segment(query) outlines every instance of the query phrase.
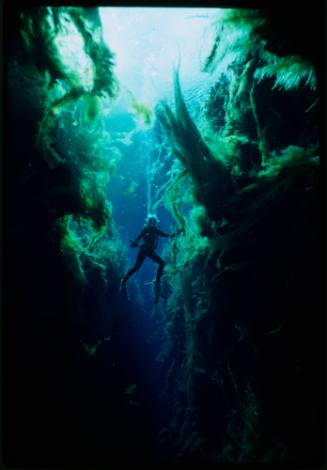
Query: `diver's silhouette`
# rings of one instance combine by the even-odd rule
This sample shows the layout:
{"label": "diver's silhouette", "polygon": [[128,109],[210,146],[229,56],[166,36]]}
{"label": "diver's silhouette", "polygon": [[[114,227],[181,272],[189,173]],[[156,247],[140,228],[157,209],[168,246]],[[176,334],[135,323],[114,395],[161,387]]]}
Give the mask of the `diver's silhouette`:
{"label": "diver's silhouette", "polygon": [[128,280],[132,275],[140,269],[146,257],[148,257],[159,265],[157,270],[155,282],[155,301],[157,302],[159,295],[159,291],[160,281],[163,271],[166,262],[155,252],[158,242],[159,236],[171,238],[177,235],[183,231],[183,228],[172,234],[168,234],[160,230],[156,226],[158,221],[155,215],[148,215],[147,222],[144,228],[135,240],[130,241],[132,247],[139,247],[138,243],[142,238],[142,243],[139,250],[135,264],[127,273],[121,281],[121,288],[125,287]]}

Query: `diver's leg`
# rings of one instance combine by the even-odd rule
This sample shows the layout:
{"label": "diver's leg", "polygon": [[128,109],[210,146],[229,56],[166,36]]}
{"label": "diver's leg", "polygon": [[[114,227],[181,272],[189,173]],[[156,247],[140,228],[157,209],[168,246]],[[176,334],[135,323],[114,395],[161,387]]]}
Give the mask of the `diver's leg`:
{"label": "diver's leg", "polygon": [[154,287],[154,303],[157,304],[159,300],[160,292],[160,281],[163,271],[165,264],[164,260],[153,251],[149,253],[147,253],[148,258],[149,257],[155,262],[159,265],[157,271]]}
{"label": "diver's leg", "polygon": [[122,281],[122,284],[126,284],[127,280],[136,272],[139,270],[143,263],[145,259],[146,255],[144,251],[145,250],[140,249],[134,267],[129,270],[125,276]]}
{"label": "diver's leg", "polygon": [[157,270],[156,279],[156,283],[158,283],[159,284],[163,271],[164,268],[166,263],[165,262],[162,258],[153,251],[153,252],[147,254],[147,256],[151,258],[151,259],[159,265]]}

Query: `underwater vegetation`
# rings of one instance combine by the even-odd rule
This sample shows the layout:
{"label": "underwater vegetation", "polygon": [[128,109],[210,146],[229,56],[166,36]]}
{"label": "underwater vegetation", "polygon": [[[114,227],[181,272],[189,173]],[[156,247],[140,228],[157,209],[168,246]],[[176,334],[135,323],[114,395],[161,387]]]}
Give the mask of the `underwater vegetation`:
{"label": "underwater vegetation", "polygon": [[[9,355],[5,423],[7,437],[6,460],[12,465],[52,465],[129,466],[214,466],[228,464],[319,465],[323,459],[323,436],[321,422],[323,321],[320,315],[323,288],[322,281],[321,128],[321,60],[318,34],[317,11],[286,12],[282,19],[274,9],[219,9],[211,25],[213,44],[201,66],[212,81],[195,106],[184,84],[182,66],[173,69],[173,97],[153,103],[127,89],[126,126],[115,129],[112,108],[120,93],[115,54],[104,40],[98,8],[51,6],[18,9],[7,7],[6,158],[6,298],[9,309],[5,348]],[[115,219],[129,205],[138,205],[142,193],[147,211],[165,210],[183,233],[165,244],[162,296],[156,307],[143,298],[139,279],[130,283],[128,297],[118,291],[129,262],[126,240]],[[109,189],[117,179],[122,192],[111,199]],[[135,178],[137,164],[143,179]]]}
{"label": "underwater vegetation", "polygon": [[[312,273],[322,273],[319,260],[320,220],[319,196],[320,176],[319,96],[315,64],[305,55],[277,55],[266,38],[270,17],[260,10],[223,10],[217,17],[215,43],[203,67],[215,77],[208,99],[202,108],[202,115],[195,120],[186,106],[177,70],[175,74],[175,106],[162,102],[157,109],[157,116],[165,132],[173,154],[180,161],[179,181],[167,186],[167,207],[179,223],[178,208],[187,203],[194,207],[182,221],[187,233],[172,254],[173,263],[167,275],[171,280],[171,293],[166,302],[166,352],[161,356],[168,370],[167,388],[175,397],[175,412],[169,428],[162,439],[174,448],[182,463],[209,461],[213,463],[282,462],[294,461],[298,443],[308,446],[303,433],[308,422],[313,399],[309,390],[318,383],[311,376],[306,378],[305,363],[317,363],[317,351],[303,345],[302,340],[319,335],[315,325],[304,322],[305,309],[319,298],[319,281],[310,279]],[[301,421],[301,437],[293,429],[293,420]],[[188,191],[175,189],[182,181],[190,186]],[[301,455],[309,463],[310,450]]]}
{"label": "underwater vegetation", "polygon": [[[8,217],[7,261],[7,297],[12,313],[8,319],[10,370],[15,370],[15,377],[8,382],[8,446],[6,452],[6,461],[31,465],[47,465],[50,459],[55,464],[88,464],[103,460],[108,452],[113,460],[118,460],[126,428],[135,441],[134,458],[144,446],[139,444],[148,432],[137,427],[139,411],[132,410],[124,391],[128,384],[136,382],[139,364],[131,349],[138,343],[138,333],[132,318],[122,330],[121,323],[130,317],[131,308],[121,304],[118,294],[119,280],[125,267],[125,249],[119,238],[112,215],[112,208],[107,196],[107,188],[120,157],[118,149],[114,147],[103,119],[118,91],[118,85],[114,75],[114,55],[103,40],[98,8],[38,7],[18,10],[8,5],[7,43],[8,49],[6,147],[8,155],[7,171],[6,210]],[[132,314],[141,313],[136,303]],[[133,342],[127,340],[131,334]]]}
{"label": "underwater vegetation", "polygon": [[145,125],[149,125],[151,123],[152,117],[152,111],[149,106],[143,103],[137,101],[131,92],[130,91],[131,101],[131,107],[132,113],[136,115],[141,117]]}
{"label": "underwater vegetation", "polygon": [[[42,7],[20,12],[16,18],[19,34],[13,47],[19,52],[20,61],[12,61],[9,65],[10,85],[16,95],[17,109],[24,104],[33,114],[36,128],[29,139],[36,134],[34,155],[30,155],[30,166],[43,172],[43,177],[49,183],[43,195],[53,229],[55,243],[72,273],[81,283],[85,282],[82,258],[94,264],[101,259],[106,262],[109,255],[110,234],[112,230],[111,206],[106,197],[106,188],[119,156],[116,149],[110,149],[110,135],[105,131],[101,114],[105,101],[113,98],[117,92],[117,83],[113,74],[114,56],[102,39],[99,16],[96,9],[64,7],[60,8]],[[40,158],[44,161],[46,168],[40,169]],[[106,247],[101,246],[104,237],[107,238]]]}

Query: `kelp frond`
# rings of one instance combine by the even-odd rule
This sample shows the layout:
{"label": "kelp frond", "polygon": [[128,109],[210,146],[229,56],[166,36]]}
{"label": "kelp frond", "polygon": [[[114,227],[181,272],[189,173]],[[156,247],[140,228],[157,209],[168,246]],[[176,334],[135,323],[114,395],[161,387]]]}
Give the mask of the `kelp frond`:
{"label": "kelp frond", "polygon": [[207,72],[212,72],[218,69],[220,73],[224,73],[230,65],[237,64],[245,62],[249,53],[254,54],[254,52],[262,47],[259,37],[256,34],[256,30],[265,23],[265,19],[262,15],[259,10],[247,9],[226,9],[219,12],[215,21],[213,22],[212,27],[216,32],[216,38],[212,49],[203,66],[203,70]]}
{"label": "kelp frond", "polygon": [[289,90],[299,88],[300,85],[308,86],[310,89],[315,90],[317,85],[317,80],[315,71],[313,65],[309,62],[304,60],[298,56],[290,56],[281,58],[269,54],[269,63],[255,71],[255,78],[260,81],[266,78],[275,78],[275,83],[274,88]]}

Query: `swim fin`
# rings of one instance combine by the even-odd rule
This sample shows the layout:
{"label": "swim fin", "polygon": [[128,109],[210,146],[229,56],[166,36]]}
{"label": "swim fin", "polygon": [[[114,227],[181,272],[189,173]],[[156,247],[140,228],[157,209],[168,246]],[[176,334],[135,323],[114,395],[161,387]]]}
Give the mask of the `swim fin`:
{"label": "swim fin", "polygon": [[123,279],[122,279],[120,284],[119,291],[119,295],[126,298],[128,301],[129,299],[127,287],[127,282],[123,282]]}

